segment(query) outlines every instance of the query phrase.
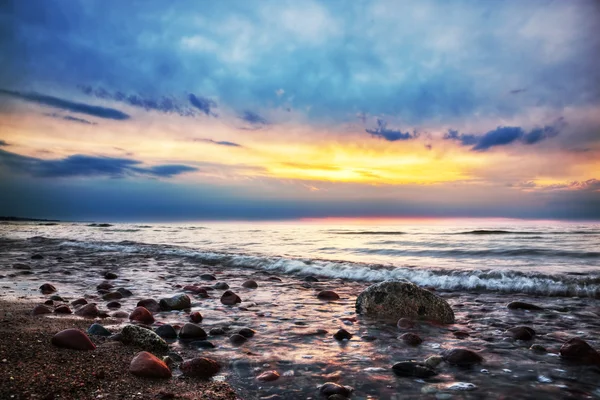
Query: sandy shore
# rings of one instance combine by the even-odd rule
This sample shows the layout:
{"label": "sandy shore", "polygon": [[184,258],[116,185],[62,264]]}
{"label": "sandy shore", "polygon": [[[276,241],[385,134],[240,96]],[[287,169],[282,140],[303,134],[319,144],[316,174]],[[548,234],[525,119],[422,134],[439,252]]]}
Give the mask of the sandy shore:
{"label": "sandy shore", "polygon": [[[232,399],[287,399],[325,399],[318,387],[329,381],[353,387],[352,399],[446,399],[455,398],[476,399],[599,398],[599,366],[565,362],[558,354],[566,341],[577,336],[598,349],[600,326],[600,303],[599,299],[548,297],[482,292],[436,292],[455,310],[456,322],[446,325],[417,321],[400,327],[393,323],[371,320],[355,313],[356,297],[369,283],[298,275],[274,275],[266,271],[201,264],[194,259],[168,254],[127,254],[110,247],[101,250],[61,245],[62,241],[38,238],[27,240],[0,240],[0,398],[95,399],[131,398]],[[178,332],[197,311],[204,317],[198,324],[209,336],[201,340],[167,339],[170,349],[185,359],[201,356],[217,360],[222,370],[209,382],[184,377],[176,364],[171,379],[164,381],[136,378],[128,372],[129,362],[141,349],[97,336],[90,336],[97,346],[93,352],[61,349],[49,344],[53,334],[72,326],[85,331],[94,321],[101,324],[115,334],[130,323],[128,316],[140,300],[165,298],[185,292],[192,300],[189,308],[179,311],[153,311],[152,330],[169,324]],[[396,362],[410,360],[422,361],[454,348],[465,348],[481,354],[482,363],[466,369],[444,362],[435,368],[436,375],[426,378],[396,376],[391,367]],[[73,301],[82,298],[97,304],[103,314],[95,318],[53,314],[31,316],[32,309],[57,295],[62,299],[52,301],[51,309],[64,304],[76,311]],[[509,335],[514,327],[527,327],[536,332],[530,340],[516,340]],[[508,302],[522,301],[539,305],[539,310],[508,309]],[[229,289],[239,295],[241,303],[223,304],[220,297]],[[251,329],[255,335],[237,344],[231,338],[244,329]],[[324,290],[333,290],[341,297],[336,300],[320,300],[317,294]],[[132,292],[117,300],[104,298],[118,289]],[[349,340],[337,340],[333,334],[343,328],[352,335]],[[39,288],[44,283],[55,285],[57,292],[43,295]],[[274,370],[279,377],[272,381],[262,381],[259,377]],[[419,338],[415,346],[402,338],[406,333]],[[203,294],[184,289],[188,285],[206,288]],[[243,283],[250,279],[258,283],[256,288],[245,287]],[[99,289],[99,285],[110,283],[112,290]],[[108,307],[116,300],[118,308]]]}
{"label": "sandy shore", "polygon": [[234,391],[225,383],[186,379],[155,380],[138,378],[128,373],[129,363],[139,349],[97,336],[90,336],[97,346],[94,351],[81,351],[57,348],[49,343],[55,333],[68,328],[79,328],[85,331],[90,324],[89,320],[73,317],[50,318],[30,315],[35,303],[25,300],[20,301],[0,301],[0,399],[200,399],[220,399],[224,400],[237,399]]}

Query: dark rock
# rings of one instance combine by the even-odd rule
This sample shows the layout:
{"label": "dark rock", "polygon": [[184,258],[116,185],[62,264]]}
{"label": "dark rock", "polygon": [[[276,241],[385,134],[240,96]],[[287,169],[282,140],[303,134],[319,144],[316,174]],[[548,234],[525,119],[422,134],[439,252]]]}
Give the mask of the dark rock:
{"label": "dark rock", "polygon": [[346,340],[350,340],[353,336],[353,335],[344,329],[340,329],[333,335],[334,339],[338,340],[339,341]]}
{"label": "dark rock", "polygon": [[190,346],[193,346],[199,348],[204,348],[206,349],[215,348],[214,344],[206,340],[198,340],[200,341],[195,341],[190,343]]}
{"label": "dark rock", "polygon": [[220,300],[222,304],[227,305],[234,305],[238,303],[241,303],[241,298],[233,292],[229,290],[227,290],[222,295]]}
{"label": "dark rock", "polygon": [[222,335],[226,333],[222,328],[211,328],[209,332],[209,333],[211,336],[215,336]]}
{"label": "dark rock", "polygon": [[515,310],[519,309],[522,310],[543,310],[543,308],[536,305],[531,304],[519,301],[512,301],[514,302],[510,302],[507,306],[508,309]]}
{"label": "dark rock", "polygon": [[400,318],[397,323],[397,327],[400,329],[410,329],[414,328],[415,324],[416,323],[412,320],[408,318]]}
{"label": "dark rock", "polygon": [[165,324],[160,326],[155,329],[155,333],[161,337],[167,339],[176,339],[177,337],[177,333],[173,326],[169,324]]}
{"label": "dark rock", "polygon": [[75,313],[76,315],[81,316],[85,318],[95,318],[99,316],[100,312],[95,303],[90,303],[85,305],[78,309]]}
{"label": "dark rock", "polygon": [[203,317],[200,312],[196,311],[190,314],[190,320],[194,323],[200,323],[203,319]]}
{"label": "dark rock", "polygon": [[247,280],[241,285],[245,288],[255,289],[258,288],[258,285],[256,281],[252,280]]}
{"label": "dark rock", "polygon": [[278,282],[282,282],[282,279],[278,277],[274,276],[273,276],[266,278],[270,281]]}
{"label": "dark rock", "polygon": [[31,314],[34,315],[39,315],[48,314],[52,313],[52,309],[44,305],[38,305],[34,307]]}
{"label": "dark rock", "polygon": [[144,307],[151,312],[157,312],[161,311],[159,303],[156,300],[152,299],[143,299],[138,302],[136,306],[140,307]]}
{"label": "dark rock", "polygon": [[119,288],[115,291],[120,292],[123,297],[130,297],[134,294],[131,291],[125,288]]}
{"label": "dark rock", "polygon": [[123,311],[119,311],[112,314],[112,317],[117,318],[128,318],[128,313],[127,313]]}
{"label": "dark rock", "polygon": [[189,297],[185,294],[179,294],[169,298],[161,299],[159,303],[160,308],[167,311],[172,310],[182,310],[187,309],[191,307],[191,301]]}
{"label": "dark rock", "polygon": [[97,285],[96,289],[99,290],[109,290],[113,288],[114,286],[111,284],[107,282],[100,283],[102,284]]}
{"label": "dark rock", "polygon": [[579,338],[572,338],[562,345],[559,353],[562,359],[579,364],[588,365],[600,365],[600,354],[585,341]]}
{"label": "dark rock", "polygon": [[343,386],[336,383],[331,382],[327,382],[319,387],[320,393],[325,396],[340,395],[347,397],[350,396],[354,389],[349,386]]}
{"label": "dark rock", "polygon": [[255,334],[256,332],[253,330],[249,328],[243,328],[239,330],[238,333],[239,334],[247,338],[252,338]]}
{"label": "dark rock", "polygon": [[398,281],[386,281],[369,286],[359,295],[356,301],[356,312],[367,316],[396,321],[401,318],[421,319],[434,321],[441,323],[454,323],[454,314],[449,304],[443,299],[430,292],[411,283]]}
{"label": "dark rock", "polygon": [[320,300],[325,300],[330,301],[339,300],[340,298],[338,294],[333,291],[328,290],[324,290],[324,291],[319,292],[317,296]]}
{"label": "dark rock", "polygon": [[424,364],[413,361],[404,361],[394,364],[392,367],[393,372],[398,376],[405,377],[414,377],[424,379],[437,375],[436,371],[430,367]]}
{"label": "dark rock", "polygon": [[49,298],[54,301],[65,302],[65,301],[61,296],[57,295],[54,295]]}
{"label": "dark rock", "polygon": [[29,265],[21,263],[15,263],[17,264],[13,264],[13,268],[19,270],[31,270],[31,267]]}
{"label": "dark rock", "polygon": [[105,279],[113,280],[118,278],[118,275],[115,273],[109,271],[105,273],[104,276]]}
{"label": "dark rock", "polygon": [[310,275],[303,278],[305,279],[302,279],[306,282],[319,282],[319,280],[315,277]]}
{"label": "dark rock", "polygon": [[448,363],[453,365],[464,366],[470,366],[481,363],[483,362],[483,358],[478,354],[470,350],[466,349],[458,348],[454,348],[456,349],[451,349],[444,352],[442,354],[443,359]]}
{"label": "dark rock", "polygon": [[419,336],[413,333],[405,333],[399,337],[407,345],[415,347],[421,344],[423,341]]}
{"label": "dark rock", "polygon": [[71,302],[72,307],[73,306],[76,306],[88,304],[87,300],[83,298],[79,298]]}
{"label": "dark rock", "polygon": [[200,279],[205,280],[216,280],[216,277],[214,275],[210,274],[202,274],[201,276],[200,274]]}
{"label": "dark rock", "polygon": [[468,337],[470,337],[470,333],[469,333],[465,331],[456,331],[452,333],[456,338],[460,339],[464,339]]}
{"label": "dark rock", "polygon": [[201,287],[191,285],[183,286],[183,290],[191,292],[197,295],[202,298],[207,298],[209,297],[208,293],[206,289]]}
{"label": "dark rock", "polygon": [[365,335],[361,336],[361,339],[365,341],[369,342],[377,340],[377,337],[370,335]]}
{"label": "dark rock", "polygon": [[212,286],[216,289],[219,290],[224,290],[229,289],[229,285],[227,283],[223,282],[219,282]]}
{"label": "dark rock", "polygon": [[150,312],[150,311],[145,308],[140,306],[141,307],[136,307],[129,316],[130,321],[135,321],[140,322],[144,324],[151,324],[155,322],[155,320],[153,316]]}
{"label": "dark rock", "polygon": [[111,336],[112,333],[102,325],[95,323],[88,328],[87,332],[89,335],[98,336],[107,336],[105,337]]}
{"label": "dark rock", "polygon": [[535,331],[528,327],[522,326],[518,326],[509,329],[505,331],[505,334],[513,339],[517,340],[528,341],[532,340],[535,336]]}
{"label": "dark rock", "polygon": [[106,304],[106,306],[107,308],[112,309],[117,309],[121,307],[121,303],[120,303],[116,301],[112,301]]}
{"label": "dark rock", "polygon": [[71,349],[78,350],[94,350],[96,347],[90,340],[88,336],[82,331],[78,329],[66,329],[54,335],[51,340],[52,344],[58,347]]}
{"label": "dark rock", "polygon": [[182,328],[179,333],[179,338],[184,339],[206,339],[207,335],[205,331],[199,326],[195,324],[191,323],[186,323]]}
{"label": "dark rock", "polygon": [[54,313],[61,314],[72,314],[72,310],[66,305],[60,305],[54,309]]}
{"label": "dark rock", "polygon": [[237,346],[242,344],[246,342],[247,340],[247,338],[246,337],[239,334],[235,334],[230,337],[230,341],[233,345]]}
{"label": "dark rock", "polygon": [[220,371],[220,367],[218,363],[214,360],[202,357],[198,357],[190,360],[186,360],[181,364],[180,369],[185,376],[192,377],[207,379],[215,375]]}
{"label": "dark rock", "polygon": [[273,371],[266,371],[259,375],[256,379],[259,381],[265,382],[269,382],[277,380],[280,376],[280,375],[277,371],[271,370]]}
{"label": "dark rock", "polygon": [[168,352],[167,355],[169,357],[174,361],[179,363],[183,361],[183,359],[178,353],[174,352]]}
{"label": "dark rock", "polygon": [[530,350],[536,353],[541,354],[546,353],[547,351],[547,350],[544,346],[537,344],[533,344],[530,348]]}
{"label": "dark rock", "polygon": [[41,285],[39,289],[40,290],[42,294],[49,294],[53,293],[57,291],[55,287],[53,285],[46,283],[42,285]]}
{"label": "dark rock", "polygon": [[53,306],[54,305],[54,301],[49,299],[47,300],[42,304],[49,306]]}
{"label": "dark rock", "polygon": [[126,325],[121,332],[121,341],[125,344],[136,346],[148,351],[168,352],[168,345],[161,337],[151,330],[135,325]]}
{"label": "dark rock", "polygon": [[144,351],[137,354],[132,360],[130,364],[129,370],[133,375],[146,378],[167,379],[171,377],[171,372],[168,366],[161,360],[149,352]]}
{"label": "dark rock", "polygon": [[44,258],[41,254],[35,254],[31,256],[31,259],[34,260],[40,260]]}
{"label": "dark rock", "polygon": [[120,292],[116,291],[114,292],[110,292],[103,295],[103,300],[108,301],[114,300],[118,300],[123,298],[123,296]]}

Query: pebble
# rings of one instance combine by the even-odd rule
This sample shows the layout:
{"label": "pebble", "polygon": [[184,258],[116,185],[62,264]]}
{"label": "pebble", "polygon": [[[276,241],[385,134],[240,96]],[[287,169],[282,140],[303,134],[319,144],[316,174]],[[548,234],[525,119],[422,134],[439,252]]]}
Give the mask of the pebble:
{"label": "pebble", "polygon": [[220,367],[218,363],[214,360],[207,358],[202,357],[198,357],[190,360],[186,360],[180,365],[180,369],[185,376],[202,378],[206,379],[211,377],[216,374],[220,371]]}
{"label": "pebble", "polygon": [[203,339],[207,338],[206,332],[199,326],[193,323],[186,323],[182,328],[179,333],[179,338],[184,339]]}
{"label": "pebble", "polygon": [[246,342],[247,340],[247,338],[246,337],[239,334],[234,334],[229,339],[232,344],[236,346],[240,345]]}
{"label": "pebble", "polygon": [[118,288],[117,291],[118,292],[124,297],[130,297],[134,294],[131,291],[125,288]]}
{"label": "pebble", "polygon": [[102,296],[103,300],[108,301],[114,300],[118,300],[123,298],[123,296],[120,292],[116,291],[112,292],[110,292],[105,294]]}
{"label": "pebble", "polygon": [[229,289],[229,285],[227,283],[223,282],[218,282],[212,286],[218,290],[224,290]]}
{"label": "pebble", "polygon": [[75,314],[81,316],[85,318],[95,318],[99,316],[100,312],[95,303],[90,303],[83,306],[76,311]]}
{"label": "pebble", "polygon": [[241,285],[245,288],[254,289],[258,288],[258,285],[256,281],[252,280],[247,280]]}
{"label": "pebble", "polygon": [[535,337],[535,331],[529,327],[523,326],[518,326],[509,329],[505,331],[505,334],[515,340],[530,341]]}
{"label": "pebble", "polygon": [[140,322],[144,324],[151,324],[155,322],[155,320],[153,316],[150,312],[150,311],[145,308],[146,307],[141,307],[136,307],[129,316],[129,319],[132,321]]}
{"label": "pebble", "polygon": [[255,335],[255,331],[249,328],[243,328],[239,330],[238,333],[239,334],[247,338],[251,338]]}
{"label": "pebble", "polygon": [[266,371],[259,375],[256,379],[259,381],[265,382],[269,382],[277,380],[280,376],[280,375],[277,371],[273,370],[271,371]]}
{"label": "pebble", "polygon": [[42,294],[50,294],[56,292],[57,290],[52,284],[46,283],[42,285],[41,285],[39,289],[40,290]]}
{"label": "pebble", "polygon": [[52,337],[51,342],[54,346],[65,348],[84,351],[87,350],[94,350],[96,347],[90,340],[88,336],[82,331],[78,329],[71,328],[62,331],[56,334]]}
{"label": "pebble", "polygon": [[224,329],[220,328],[211,328],[209,332],[209,333],[211,336],[215,336],[222,335],[226,333]]}
{"label": "pebble", "polygon": [[107,308],[112,309],[117,309],[121,307],[121,303],[120,303],[116,301],[112,301],[106,304],[106,306]]}
{"label": "pebble", "polygon": [[340,298],[340,297],[336,292],[328,290],[324,290],[320,292],[319,292],[317,296],[320,300],[332,301],[341,299]]}
{"label": "pebble", "polygon": [[200,274],[200,279],[205,280],[216,280],[216,277],[214,275],[210,274],[202,274],[201,276]]}
{"label": "pebble", "polygon": [[163,338],[168,339],[176,339],[177,337],[177,333],[173,326],[169,324],[165,324],[158,327],[154,330],[156,334]]}
{"label": "pebble", "polygon": [[83,298],[79,298],[71,302],[71,305],[74,306],[78,306],[88,304],[88,302],[87,300]]}
{"label": "pebble", "polygon": [[113,280],[118,278],[118,275],[115,273],[109,271],[105,273],[104,276],[105,279]]}
{"label": "pebble", "polygon": [[191,313],[189,317],[192,322],[195,323],[200,323],[203,319],[203,317],[201,313],[197,311]]}
{"label": "pebble", "polygon": [[107,282],[103,282],[96,286],[96,289],[99,290],[109,290],[113,288],[114,286],[111,284]]}
{"label": "pebble", "polygon": [[466,382],[457,382],[451,384],[446,387],[448,390],[459,391],[471,391],[477,389],[477,387],[475,384]]}
{"label": "pebble", "polygon": [[66,305],[62,304],[64,305],[60,305],[54,309],[54,313],[61,314],[72,314],[72,310]]}
{"label": "pebble", "polygon": [[132,374],[139,377],[161,379],[167,379],[171,377],[171,371],[165,362],[164,362],[149,352],[143,351],[135,355],[130,364],[129,370]]}
{"label": "pebble", "polygon": [[136,306],[140,307],[144,307],[151,312],[159,312],[160,310],[160,306],[158,302],[156,300],[152,299],[145,299],[138,301],[138,302]]}
{"label": "pebble", "polygon": [[37,305],[32,311],[31,315],[39,315],[48,314],[52,313],[52,310],[48,307],[44,305]]}
{"label": "pebble", "polygon": [[334,339],[339,340],[337,341],[349,340],[354,336],[346,330],[344,329],[340,329],[333,335]]}
{"label": "pebble", "polygon": [[437,375],[437,372],[432,368],[425,364],[412,361],[404,361],[396,363],[392,366],[392,370],[396,375],[404,377],[429,378],[433,376]]}
{"label": "pebble", "polygon": [[205,340],[199,340],[190,343],[190,346],[194,346],[198,348],[206,348],[210,349],[211,348],[215,348],[215,346],[212,342]]}
{"label": "pebble", "polygon": [[40,260],[44,258],[42,255],[38,254],[35,254],[31,256],[31,259],[34,260]]}
{"label": "pebble", "polygon": [[168,311],[173,310],[182,310],[187,309],[191,307],[191,301],[189,297],[185,294],[179,294],[169,298],[161,299],[159,302],[160,309]]}
{"label": "pebble", "polygon": [[227,305],[234,305],[238,303],[241,303],[241,298],[233,292],[229,290],[227,290],[222,295],[220,300],[222,304]]}
{"label": "pebble", "polygon": [[535,344],[530,347],[530,350],[537,353],[542,354],[547,352],[547,350],[544,346],[537,344]]}
{"label": "pebble", "polygon": [[425,365],[431,368],[436,368],[443,360],[444,359],[440,356],[430,356],[424,361]]}
{"label": "pebble", "polygon": [[102,325],[95,323],[88,328],[87,332],[89,335],[102,336],[110,336],[112,333]]}

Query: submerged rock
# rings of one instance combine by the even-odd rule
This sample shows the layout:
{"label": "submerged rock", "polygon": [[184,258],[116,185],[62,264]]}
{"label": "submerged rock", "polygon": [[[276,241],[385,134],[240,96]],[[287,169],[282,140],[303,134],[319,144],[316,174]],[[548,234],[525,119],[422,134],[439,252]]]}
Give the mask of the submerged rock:
{"label": "submerged rock", "polygon": [[483,362],[483,358],[475,352],[467,349],[458,348],[454,348],[446,351],[442,355],[443,359],[448,363],[453,365],[462,366],[470,366],[481,363]]}
{"label": "submerged rock", "polygon": [[590,365],[600,365],[600,354],[588,344],[585,340],[578,338],[573,338],[564,343],[560,350],[560,355],[562,359],[579,364]]}
{"label": "submerged rock", "polygon": [[249,328],[243,328],[239,330],[238,333],[239,334],[247,338],[250,338],[254,336],[256,332],[253,330]]}
{"label": "submerged rock", "polygon": [[356,312],[371,317],[397,321],[400,318],[423,319],[448,324],[454,322],[454,314],[449,304],[443,299],[430,292],[411,283],[398,281],[387,281],[368,286],[358,297],[356,301]]}
{"label": "submerged rock", "polygon": [[247,340],[247,338],[246,337],[239,334],[235,334],[230,337],[230,341],[233,345],[237,346],[242,344],[246,342]]}
{"label": "submerged rock", "polygon": [[350,340],[353,336],[353,335],[344,329],[340,329],[333,335],[334,339],[338,340],[339,341],[346,340]]}
{"label": "submerged rock", "polygon": [[227,283],[223,282],[218,282],[214,285],[213,286],[214,288],[220,290],[224,290],[229,289],[229,285]]}
{"label": "submerged rock", "polygon": [[111,336],[112,333],[102,325],[95,323],[88,328],[87,332],[89,335],[102,336]]}
{"label": "submerged rock", "polygon": [[320,292],[319,292],[317,296],[320,300],[332,301],[340,299],[339,295],[335,292],[330,290],[324,290]]}
{"label": "submerged rock", "polygon": [[222,304],[227,305],[234,305],[238,303],[241,303],[241,298],[233,292],[229,290],[228,290],[223,293],[223,294],[220,300]]}
{"label": "submerged rock", "polygon": [[159,303],[156,300],[152,299],[145,299],[138,301],[138,302],[136,306],[139,307],[144,307],[151,312],[157,312],[161,311]]}
{"label": "submerged rock", "polygon": [[405,377],[428,378],[437,375],[436,371],[428,365],[414,361],[404,361],[394,364],[392,367],[393,372],[398,376]]}
{"label": "submerged rock", "polygon": [[252,280],[247,280],[241,285],[245,288],[255,289],[258,288],[258,285],[256,281]]}
{"label": "submerged rock", "polygon": [[191,301],[189,297],[185,294],[179,294],[169,298],[162,299],[159,301],[159,305],[162,310],[183,310],[191,307]]}
{"label": "submerged rock", "polygon": [[71,328],[62,331],[54,335],[51,340],[52,344],[58,347],[83,351],[88,350],[94,350],[96,347],[91,341],[87,335],[82,331],[78,329]]}
{"label": "submerged rock", "polygon": [[407,345],[415,347],[421,344],[423,341],[419,336],[413,333],[405,333],[399,337]]}
{"label": "submerged rock", "polygon": [[131,325],[126,325],[121,332],[121,341],[125,344],[137,346],[145,350],[152,351],[164,352],[168,351],[168,344],[159,336],[154,332],[148,329],[139,326]]}
{"label": "submerged rock", "polygon": [[203,319],[203,317],[201,313],[197,311],[194,312],[189,315],[190,319],[193,323],[198,323],[202,321]]}
{"label": "submerged rock", "polygon": [[518,326],[509,329],[505,331],[505,334],[513,339],[517,340],[528,341],[532,340],[535,336],[535,331],[528,327],[522,326]]}
{"label": "submerged rock", "polygon": [[42,294],[50,294],[56,292],[57,290],[52,284],[46,283],[42,285],[41,285],[39,289],[40,290]]}
{"label": "submerged rock", "polygon": [[350,396],[354,389],[349,386],[343,386],[333,382],[327,382],[319,387],[320,393],[327,397],[335,395],[339,395],[343,396],[348,397]]}
{"label": "submerged rock", "polygon": [[155,329],[155,333],[161,337],[167,339],[176,339],[177,337],[177,333],[173,326],[169,324],[165,324],[160,326]]}
{"label": "submerged rock", "polygon": [[522,310],[543,310],[543,308],[529,303],[518,301],[512,301],[514,302],[510,302],[507,306],[508,309],[515,310],[519,309]]}
{"label": "submerged rock", "polygon": [[182,339],[203,339],[207,338],[206,332],[199,326],[195,324],[191,323],[186,323],[182,328],[179,333],[179,337]]}
{"label": "submerged rock", "polygon": [[137,354],[132,360],[130,364],[129,371],[134,375],[147,378],[167,379],[171,377],[171,371],[165,362],[148,352],[143,351]]}

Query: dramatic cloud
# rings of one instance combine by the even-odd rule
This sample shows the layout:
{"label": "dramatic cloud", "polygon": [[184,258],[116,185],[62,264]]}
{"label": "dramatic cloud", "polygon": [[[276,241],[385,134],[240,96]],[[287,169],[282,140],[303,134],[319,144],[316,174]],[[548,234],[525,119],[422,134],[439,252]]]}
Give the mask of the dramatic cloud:
{"label": "dramatic cloud", "polygon": [[207,115],[211,115],[211,109],[217,106],[215,102],[209,99],[194,95],[195,94],[190,94],[188,98],[191,104],[198,109],[203,112]]}
{"label": "dramatic cloud", "polygon": [[212,139],[200,138],[202,139],[194,139],[194,141],[199,142],[204,142],[223,146],[232,147],[243,147],[243,146],[237,143],[232,142],[228,141],[216,141]]}
{"label": "dramatic cloud", "polygon": [[197,168],[185,165],[170,164],[147,167],[142,166],[142,162],[134,159],[91,156],[77,154],[61,159],[48,160],[24,156],[18,154],[0,150],[0,166],[5,168],[15,173],[24,173],[35,177],[50,178],[79,177],[112,177],[116,178],[137,175],[168,178],[183,173],[197,171]]}
{"label": "dramatic cloud", "polygon": [[374,137],[378,137],[386,140],[391,141],[408,140],[417,138],[420,135],[416,132],[411,133],[409,132],[401,132],[400,130],[388,129],[386,121],[379,119],[378,118],[377,123],[377,129],[366,129],[366,132],[370,134]]}
{"label": "dramatic cloud", "polygon": [[456,130],[449,130],[444,136],[444,140],[453,140],[458,141],[464,146],[472,146],[472,151],[485,151],[497,146],[505,146],[515,142],[519,141],[527,145],[531,145],[552,137],[558,135],[561,129],[566,125],[562,117],[553,125],[545,126],[542,128],[536,128],[527,132],[520,127],[500,126],[493,130],[489,131],[482,135],[468,134],[461,134]]}
{"label": "dramatic cloud", "polygon": [[117,120],[125,120],[131,118],[127,114],[115,109],[75,102],[41,94],[33,93],[22,93],[22,92],[0,89],[0,94],[26,101],[61,109],[72,112],[85,114],[96,117],[101,118]]}

